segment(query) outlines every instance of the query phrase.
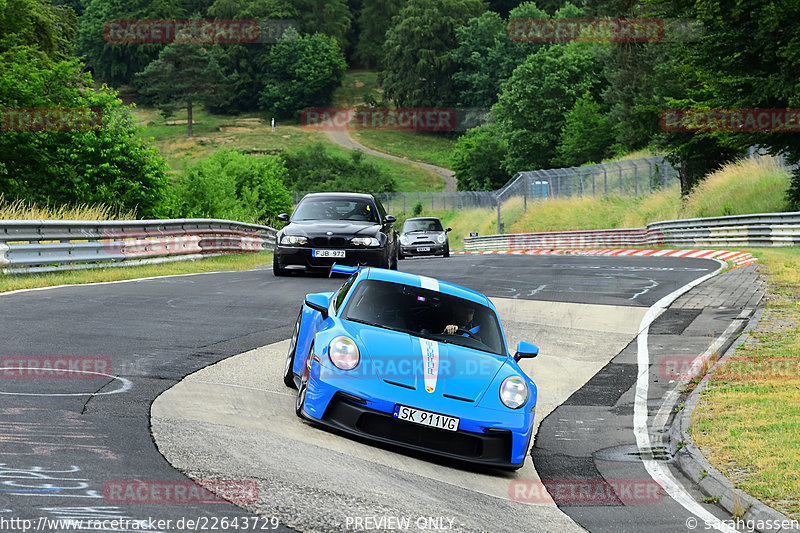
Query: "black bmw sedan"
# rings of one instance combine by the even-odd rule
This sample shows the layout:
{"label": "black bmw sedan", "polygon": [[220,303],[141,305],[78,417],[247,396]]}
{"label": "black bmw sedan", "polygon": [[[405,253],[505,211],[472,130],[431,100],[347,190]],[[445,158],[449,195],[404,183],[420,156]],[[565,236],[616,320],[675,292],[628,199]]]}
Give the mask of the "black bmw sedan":
{"label": "black bmw sedan", "polygon": [[286,275],[288,271],[294,268],[329,270],[333,263],[352,265],[365,265],[397,269],[398,246],[397,235],[394,228],[395,217],[388,215],[380,201],[370,194],[345,193],[314,193],[307,195],[299,202],[292,215],[282,214],[277,218],[289,222],[277,235],[273,261],[274,276]]}

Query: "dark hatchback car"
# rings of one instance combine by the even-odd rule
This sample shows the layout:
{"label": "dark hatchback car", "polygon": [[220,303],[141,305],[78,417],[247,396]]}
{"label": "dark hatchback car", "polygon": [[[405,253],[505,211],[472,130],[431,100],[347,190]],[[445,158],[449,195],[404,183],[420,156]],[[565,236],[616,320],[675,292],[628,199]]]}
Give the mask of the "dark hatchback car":
{"label": "dark hatchback car", "polygon": [[418,217],[406,219],[400,237],[400,246],[399,259],[410,256],[439,255],[449,258],[449,241],[447,233],[451,231],[451,228],[444,229],[439,219],[435,217]]}
{"label": "dark hatchback car", "polygon": [[365,265],[397,269],[398,242],[394,228],[395,217],[388,215],[380,201],[370,194],[343,193],[314,193],[307,195],[299,202],[292,215],[282,214],[277,218],[290,223],[278,232],[273,261],[273,271],[276,276],[286,275],[289,270],[301,267],[308,270],[319,269],[328,272],[333,263],[351,265]]}

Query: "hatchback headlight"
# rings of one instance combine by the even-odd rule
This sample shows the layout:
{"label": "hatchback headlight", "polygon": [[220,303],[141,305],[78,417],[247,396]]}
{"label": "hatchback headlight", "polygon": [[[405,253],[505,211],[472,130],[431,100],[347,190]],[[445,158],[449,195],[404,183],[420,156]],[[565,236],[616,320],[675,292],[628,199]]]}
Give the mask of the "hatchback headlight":
{"label": "hatchback headlight", "polygon": [[438,243],[443,244],[446,242],[446,235],[444,234],[439,234],[437,237],[437,239]]}
{"label": "hatchback headlight", "polygon": [[405,246],[409,244],[409,240],[407,236],[405,235],[401,235],[399,241],[400,239],[400,243]]}
{"label": "hatchback headlight", "polygon": [[356,237],[351,239],[351,244],[358,246],[366,246],[375,247],[380,246],[380,242],[377,238],[373,237]]}
{"label": "hatchback headlight", "polygon": [[342,336],[338,336],[331,341],[329,345],[329,358],[334,365],[341,370],[351,370],[359,364],[360,358],[358,347],[352,339]]}
{"label": "hatchback headlight", "polygon": [[500,388],[500,397],[502,402],[508,407],[512,409],[516,409],[521,407],[527,402],[528,396],[528,388],[524,380],[518,376],[510,376],[504,380]]}
{"label": "hatchback headlight", "polygon": [[308,238],[304,236],[286,235],[282,235],[280,243],[284,245],[302,245],[307,244]]}

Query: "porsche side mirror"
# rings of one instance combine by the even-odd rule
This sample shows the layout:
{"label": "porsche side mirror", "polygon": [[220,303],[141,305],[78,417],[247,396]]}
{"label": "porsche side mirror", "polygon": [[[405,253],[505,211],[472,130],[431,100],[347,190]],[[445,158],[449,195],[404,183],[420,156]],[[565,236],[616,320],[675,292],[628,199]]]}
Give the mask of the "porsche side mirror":
{"label": "porsche side mirror", "polygon": [[312,309],[321,313],[323,320],[328,317],[328,309],[329,301],[327,297],[321,294],[308,294],[305,299],[305,304]]}
{"label": "porsche side mirror", "polygon": [[537,356],[539,352],[539,348],[535,345],[521,340],[518,344],[516,353],[514,357],[515,361],[518,361],[524,358],[533,358]]}

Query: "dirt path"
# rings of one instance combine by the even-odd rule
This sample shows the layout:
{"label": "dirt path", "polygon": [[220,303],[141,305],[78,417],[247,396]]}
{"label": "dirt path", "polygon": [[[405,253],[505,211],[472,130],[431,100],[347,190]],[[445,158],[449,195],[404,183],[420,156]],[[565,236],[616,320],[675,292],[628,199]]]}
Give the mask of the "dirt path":
{"label": "dirt path", "polygon": [[330,140],[339,145],[349,149],[357,149],[374,156],[396,160],[404,163],[416,165],[444,179],[446,184],[445,192],[455,192],[457,189],[456,185],[457,183],[452,170],[429,164],[415,161],[377,151],[367,147],[358,142],[350,136],[348,131],[327,131],[326,134]]}

